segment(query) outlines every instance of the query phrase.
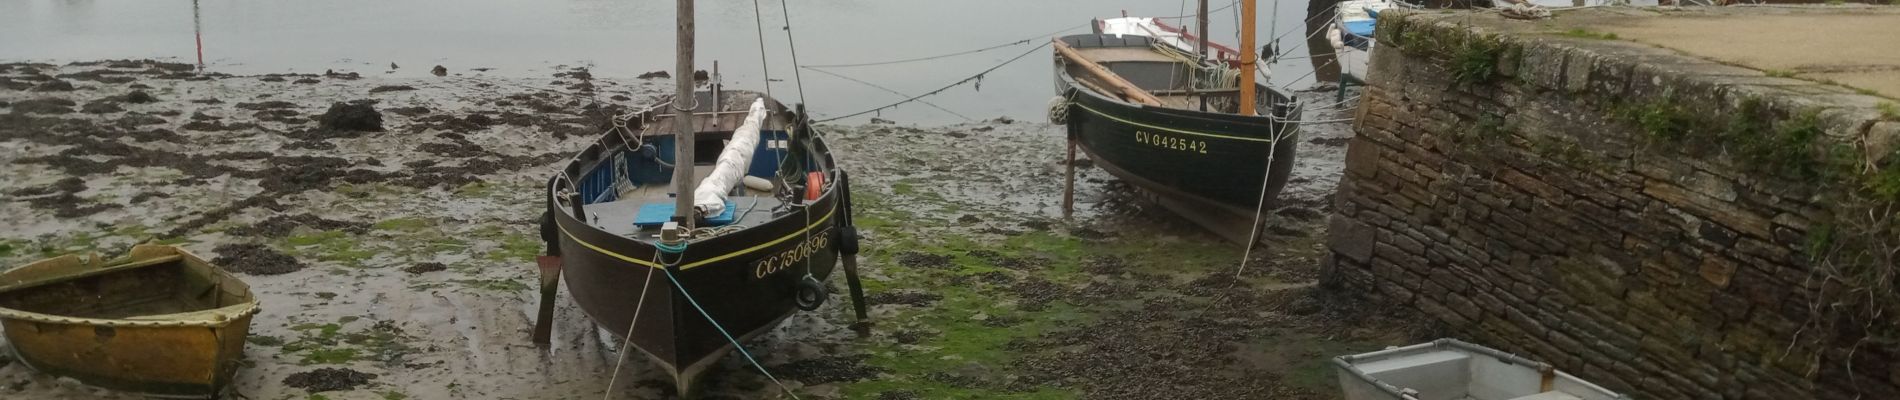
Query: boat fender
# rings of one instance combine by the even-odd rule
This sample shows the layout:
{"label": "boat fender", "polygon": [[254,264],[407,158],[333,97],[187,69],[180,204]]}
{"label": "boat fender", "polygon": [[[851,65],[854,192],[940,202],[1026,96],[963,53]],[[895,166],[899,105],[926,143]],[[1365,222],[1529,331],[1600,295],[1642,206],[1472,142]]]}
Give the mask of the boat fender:
{"label": "boat fender", "polygon": [[657,147],[650,143],[648,144],[642,144],[637,150],[639,155],[644,159],[656,159],[658,156],[658,151]]}
{"label": "boat fender", "polygon": [[798,308],[805,311],[815,311],[823,304],[828,297],[828,290],[824,284],[808,274],[805,278],[799,281],[796,288],[795,301]]}
{"label": "boat fender", "polygon": [[761,177],[747,175],[742,180],[742,185],[751,190],[763,192],[771,192],[774,187],[771,181]]}
{"label": "boat fender", "polygon": [[839,248],[840,253],[848,256],[858,254],[860,250],[859,244],[860,236],[858,230],[853,226],[845,226],[840,228],[839,243]]}
{"label": "boat fender", "polygon": [[805,184],[805,196],[807,201],[816,201],[822,193],[824,182],[824,174],[821,172],[809,172]]}
{"label": "boat fender", "polygon": [[1052,124],[1065,125],[1068,119],[1069,105],[1067,99],[1062,96],[1053,96],[1048,105],[1048,119]]}

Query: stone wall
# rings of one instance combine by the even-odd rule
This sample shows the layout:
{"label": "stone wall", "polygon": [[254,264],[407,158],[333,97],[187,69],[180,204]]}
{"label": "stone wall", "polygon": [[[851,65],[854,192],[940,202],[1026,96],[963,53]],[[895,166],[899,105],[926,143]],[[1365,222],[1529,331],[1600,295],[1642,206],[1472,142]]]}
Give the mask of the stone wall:
{"label": "stone wall", "polygon": [[1330,230],[1324,281],[1336,290],[1418,310],[1457,337],[1542,360],[1607,387],[1647,399],[1900,399],[1900,346],[1882,341],[1892,337],[1893,277],[1855,282],[1834,261],[1839,232],[1876,233],[1867,242],[1893,243],[1890,230],[1838,230],[1841,221],[1868,215],[1870,176],[1883,173],[1900,125],[1879,110],[1884,99],[1834,85],[1777,77],[1627,41],[1582,37],[1561,27],[1500,19],[1492,13],[1421,13],[1381,17],[1381,42],[1363,95]]}

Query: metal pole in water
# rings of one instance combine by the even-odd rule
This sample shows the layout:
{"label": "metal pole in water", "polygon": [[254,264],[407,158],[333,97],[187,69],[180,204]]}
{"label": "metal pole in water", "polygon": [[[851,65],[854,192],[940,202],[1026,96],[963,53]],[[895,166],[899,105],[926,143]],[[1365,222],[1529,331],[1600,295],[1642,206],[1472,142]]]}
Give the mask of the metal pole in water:
{"label": "metal pole in water", "polygon": [[677,49],[677,95],[672,103],[675,110],[675,168],[673,182],[676,193],[676,217],[685,229],[690,230],[695,226],[696,214],[693,209],[693,176],[694,136],[693,109],[697,104],[694,88],[694,0],[678,0]]}
{"label": "metal pole in water", "polygon": [[194,38],[196,43],[197,63],[198,69],[202,71],[205,67],[203,52],[203,48],[201,22],[199,10],[199,0],[193,0],[192,5],[193,11],[194,33]]}

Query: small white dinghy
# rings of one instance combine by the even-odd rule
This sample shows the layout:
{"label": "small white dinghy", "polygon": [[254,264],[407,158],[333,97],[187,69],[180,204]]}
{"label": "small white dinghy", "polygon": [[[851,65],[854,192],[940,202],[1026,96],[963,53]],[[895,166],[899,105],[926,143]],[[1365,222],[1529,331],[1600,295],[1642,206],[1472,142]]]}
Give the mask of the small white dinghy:
{"label": "small white dinghy", "polygon": [[1360,354],[1337,357],[1334,362],[1339,369],[1339,379],[1346,400],[1628,400],[1624,396],[1555,369],[1550,365],[1485,347],[1452,339],[1440,339],[1432,342]]}

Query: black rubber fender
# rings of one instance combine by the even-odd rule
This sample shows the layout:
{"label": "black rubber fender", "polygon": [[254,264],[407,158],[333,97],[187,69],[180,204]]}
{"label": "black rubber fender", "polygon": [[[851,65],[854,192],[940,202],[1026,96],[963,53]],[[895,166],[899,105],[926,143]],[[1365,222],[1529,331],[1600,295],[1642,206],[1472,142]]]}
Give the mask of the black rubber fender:
{"label": "black rubber fender", "polygon": [[841,254],[848,255],[855,255],[860,253],[860,241],[861,237],[855,226],[845,226],[840,228],[839,239],[839,250]]}
{"label": "black rubber fender", "polygon": [[796,287],[795,296],[795,302],[798,308],[805,311],[815,311],[829,298],[829,290],[823,283],[812,277],[808,276],[799,281]]}

